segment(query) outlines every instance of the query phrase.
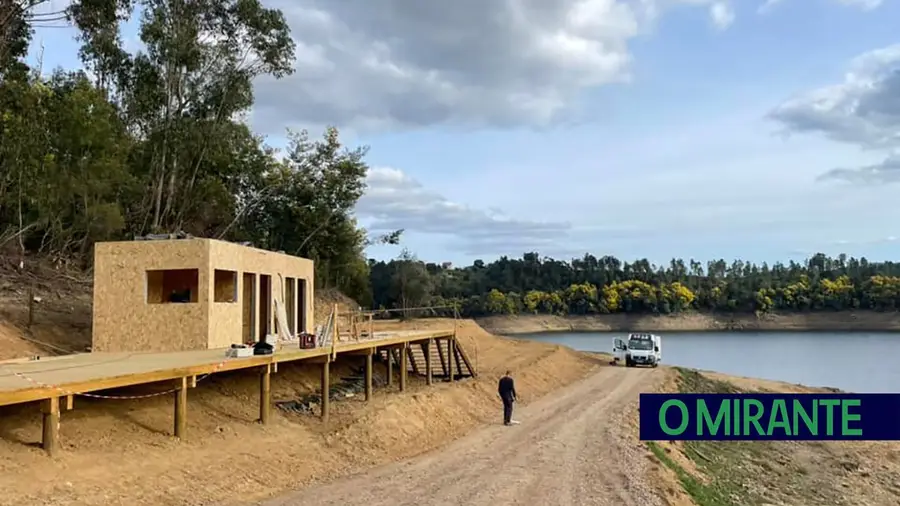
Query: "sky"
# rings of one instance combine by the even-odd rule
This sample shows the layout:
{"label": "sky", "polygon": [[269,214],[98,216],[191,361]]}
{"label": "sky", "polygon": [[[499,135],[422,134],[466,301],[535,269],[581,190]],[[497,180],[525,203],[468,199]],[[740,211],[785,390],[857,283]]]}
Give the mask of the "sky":
{"label": "sky", "polygon": [[[347,145],[369,145],[368,190],[355,209],[360,222],[373,233],[404,228],[402,246],[370,247],[370,255],[382,260],[397,256],[403,246],[422,260],[460,264],[534,251],[555,258],[579,257],[587,253],[666,263],[672,257],[780,262],[821,252],[888,260],[900,256],[900,51],[900,2],[893,0],[462,0],[428,3],[417,0],[262,0],[285,13],[297,46],[296,73],[283,79],[261,78],[255,83],[256,103],[248,121],[273,146],[284,146],[287,129],[306,129],[315,134],[328,125],[338,126]],[[71,28],[38,29],[31,58],[42,52],[44,68],[80,66]],[[133,21],[124,30],[128,48],[140,48]]]}

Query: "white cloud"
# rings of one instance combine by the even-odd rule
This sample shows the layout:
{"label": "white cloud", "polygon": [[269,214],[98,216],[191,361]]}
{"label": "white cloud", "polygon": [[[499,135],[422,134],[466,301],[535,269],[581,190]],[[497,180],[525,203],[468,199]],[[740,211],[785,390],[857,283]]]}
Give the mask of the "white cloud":
{"label": "white cloud", "polygon": [[734,22],[735,16],[734,11],[730,5],[724,2],[716,2],[710,6],[710,14],[715,25],[719,29],[724,29],[730,26]]}
{"label": "white cloud", "polygon": [[402,229],[415,233],[442,235],[451,238],[456,249],[472,255],[485,254],[496,254],[500,249],[511,255],[533,250],[546,251],[558,241],[568,236],[571,224],[563,222],[542,222],[517,219],[502,215],[498,210],[478,209],[449,200],[435,191],[427,190],[421,183],[396,168],[379,167],[370,169],[367,179],[368,189],[357,205],[356,212],[360,217],[372,220],[368,228],[373,231],[388,231]]}
{"label": "white cloud", "polygon": [[843,168],[832,169],[819,177],[820,181],[837,179],[859,183],[884,183],[900,181],[900,159],[897,154],[900,150],[900,44],[865,53],[854,59],[842,82],[810,91],[786,102],[770,113],[770,117],[783,125],[786,132],[817,133],[839,142],[851,144],[866,150],[884,151],[888,157],[882,162],[853,169]]}
{"label": "white cloud", "polygon": [[838,0],[839,3],[848,6],[858,7],[864,10],[872,10],[882,5],[883,0]]}
{"label": "white cloud", "polygon": [[487,125],[505,127],[548,124],[565,117],[571,103],[583,90],[628,79],[631,59],[628,42],[652,26],[654,20],[666,10],[684,5],[706,7],[717,26],[726,27],[735,17],[726,0],[458,0],[454,2],[411,2],[403,0],[382,0],[375,2],[339,2],[331,0],[270,0],[270,5],[283,9],[298,44],[296,74],[281,81],[263,80],[257,85],[257,122],[271,133],[293,123],[320,124],[332,123],[357,128],[414,127],[446,123],[470,126]]}
{"label": "white cloud", "polygon": [[837,168],[829,170],[818,177],[818,181],[838,180],[856,184],[885,184],[889,183],[900,182],[900,156],[892,155],[883,161],[878,163],[851,169],[845,168]]}
{"label": "white cloud", "polygon": [[[873,10],[879,7],[883,4],[883,0],[835,0],[838,4],[850,7],[854,7],[862,9],[864,11],[868,11]],[[776,5],[781,4],[783,0],[766,0],[757,11],[761,14],[771,11]]]}
{"label": "white cloud", "polygon": [[758,13],[763,14],[768,12],[772,10],[776,5],[781,3],[783,0],[767,0],[758,8]]}

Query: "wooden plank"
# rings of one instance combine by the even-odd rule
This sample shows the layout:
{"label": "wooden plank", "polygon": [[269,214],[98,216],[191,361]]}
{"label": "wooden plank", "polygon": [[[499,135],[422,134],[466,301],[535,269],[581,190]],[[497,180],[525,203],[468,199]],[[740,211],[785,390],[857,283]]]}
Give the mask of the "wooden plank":
{"label": "wooden plank", "polygon": [[426,385],[432,385],[433,381],[433,368],[431,352],[433,345],[433,340],[430,339],[425,343],[422,344],[422,348],[425,359],[426,379]]}
{"label": "wooden plank", "polygon": [[60,403],[59,402],[59,397],[52,397],[42,402],[42,448],[51,456],[58,455],[59,447]]}
{"label": "wooden plank", "polygon": [[463,375],[464,373],[462,365],[460,358],[460,347],[454,338],[454,356],[456,365],[456,369],[460,375]]}
{"label": "wooden plank", "polygon": [[375,348],[376,347],[372,346],[367,348],[362,349],[343,352],[341,353],[344,354],[354,356],[362,356],[373,355],[375,352]]}
{"label": "wooden plank", "polygon": [[402,392],[406,390],[407,384],[407,373],[408,367],[407,365],[409,352],[408,345],[404,345],[400,347],[400,358],[399,362],[400,366],[400,391]]}
{"label": "wooden plank", "polygon": [[244,369],[258,366],[271,361],[271,356],[265,357],[254,357],[243,359],[233,359],[225,362],[218,368],[213,364],[155,371],[144,373],[105,377],[53,386],[30,388],[12,391],[0,392],[0,406],[41,400],[62,394],[76,393],[75,394],[175,380],[182,377]]}
{"label": "wooden plank", "polygon": [[175,438],[184,439],[186,432],[187,390],[188,392],[187,377],[180,378],[179,384],[175,393],[174,422],[174,434]]}
{"label": "wooden plank", "polygon": [[416,358],[416,356],[413,352],[412,345],[408,344],[403,347],[407,350],[406,352],[410,366],[412,367],[412,370],[415,375],[419,375],[420,374]]}
{"label": "wooden plank", "polygon": [[448,381],[454,381],[454,367],[453,363],[454,351],[454,343],[452,338],[447,338],[447,349]]}
{"label": "wooden plank", "polygon": [[393,358],[392,351],[390,348],[386,350],[387,386],[389,387],[393,386]]}
{"label": "wooden plank", "polygon": [[[76,355],[80,363],[72,369],[80,371],[97,369],[98,378],[73,381],[46,381],[57,386],[50,385],[35,387],[22,380],[23,388],[11,390],[0,390],[0,406],[42,400],[57,396],[91,392],[175,380],[182,378],[257,367],[270,364],[309,359],[327,355],[332,351],[323,347],[309,350],[280,349],[275,355],[224,359],[225,350],[209,350],[222,353],[223,360],[215,361],[213,354],[205,352],[179,352],[168,354],[155,354],[147,359],[164,364],[166,355],[184,361],[192,360],[184,356],[197,355],[198,363],[180,367],[106,376],[101,376],[109,360],[104,353]],[[374,346],[387,346],[422,341],[432,338],[447,336],[448,330],[432,331],[403,331],[404,333],[386,333],[389,337],[354,343],[334,348],[335,354],[370,349]],[[10,369],[17,367],[28,367],[23,374],[29,377],[47,372],[37,368],[52,365],[48,359],[43,365],[32,362],[9,365]],[[143,358],[140,354],[127,359],[139,368]],[[35,380],[40,383],[41,377]]]}
{"label": "wooden plank", "polygon": [[441,372],[443,376],[447,376],[448,372],[446,362],[441,344],[441,340],[434,340],[434,342],[439,358],[441,365]]}
{"label": "wooden plank", "polygon": [[260,378],[259,421],[264,425],[270,423],[271,403],[271,366],[267,365],[261,370]]}
{"label": "wooden plank", "polygon": [[369,353],[371,354],[366,355],[365,376],[365,400],[367,401],[371,400],[373,393],[373,354]]}
{"label": "wooden plank", "polygon": [[464,347],[460,346],[457,346],[459,353],[459,355],[462,359],[468,369],[470,376],[474,378],[477,376],[477,372],[470,361],[465,351]]}
{"label": "wooden plank", "polygon": [[333,304],[333,313],[334,317],[333,326],[333,344],[336,344],[340,337],[339,325],[339,321],[338,304]]}
{"label": "wooden plank", "polygon": [[322,364],[321,377],[321,411],[320,415],[323,421],[324,422],[328,422],[330,406],[330,362],[325,362]]}

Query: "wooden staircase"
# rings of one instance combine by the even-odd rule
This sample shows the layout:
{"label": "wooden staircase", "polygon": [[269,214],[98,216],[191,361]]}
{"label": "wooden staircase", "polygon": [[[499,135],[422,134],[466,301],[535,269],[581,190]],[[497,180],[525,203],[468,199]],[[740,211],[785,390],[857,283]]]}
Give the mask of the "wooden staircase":
{"label": "wooden staircase", "polygon": [[[450,381],[450,371],[452,367],[453,380],[471,377],[476,377],[477,373],[464,350],[458,343],[450,349],[451,339],[434,339],[430,351],[433,377],[444,378]],[[405,368],[413,374],[422,377],[426,376],[426,353],[427,345],[423,344],[411,344],[407,353],[408,361]],[[378,351],[380,360],[385,363],[389,358],[396,367],[400,365],[401,354],[399,349],[395,348],[390,350],[384,349]]]}

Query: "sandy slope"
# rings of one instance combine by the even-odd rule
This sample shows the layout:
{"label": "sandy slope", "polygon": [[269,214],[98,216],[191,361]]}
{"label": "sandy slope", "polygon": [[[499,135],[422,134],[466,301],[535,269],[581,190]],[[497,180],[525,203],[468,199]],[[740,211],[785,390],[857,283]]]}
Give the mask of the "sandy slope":
{"label": "sandy slope", "polygon": [[[62,455],[51,460],[34,444],[40,440],[40,418],[35,405],[0,407],[0,505],[206,505],[238,500],[252,502],[300,488],[312,482],[331,479],[431,451],[469,433],[473,428],[495,423],[500,409],[495,392],[497,379],[507,367],[514,369],[525,407],[550,392],[584,378],[590,371],[605,367],[602,361],[558,346],[492,336],[470,321],[461,323],[460,340],[482,374],[478,379],[427,387],[420,378],[412,379],[409,392],[379,389],[370,404],[357,397],[334,403],[330,423],[324,425],[317,417],[286,414],[276,410],[270,427],[256,424],[258,383],[255,373],[222,374],[205,381],[188,393],[188,439],[181,441],[172,440],[172,396],[135,400],[76,400],[75,410],[61,415]],[[271,382],[275,399],[292,399],[317,388],[319,371],[315,365],[282,366]],[[403,325],[417,327],[453,325],[452,321],[437,320]],[[347,373],[348,363],[339,363],[332,369],[334,380]]]}
{"label": "sandy slope", "polygon": [[443,450],[325,485],[308,489],[264,504],[270,506],[366,504],[370,506],[407,504],[452,505],[623,505],[650,506],[661,503],[645,481],[647,462],[645,449],[620,437],[621,414],[636,401],[640,392],[653,388],[663,375],[662,371],[606,367],[586,379],[547,396],[517,412],[516,417],[524,423],[509,428],[496,423],[459,440]]}

